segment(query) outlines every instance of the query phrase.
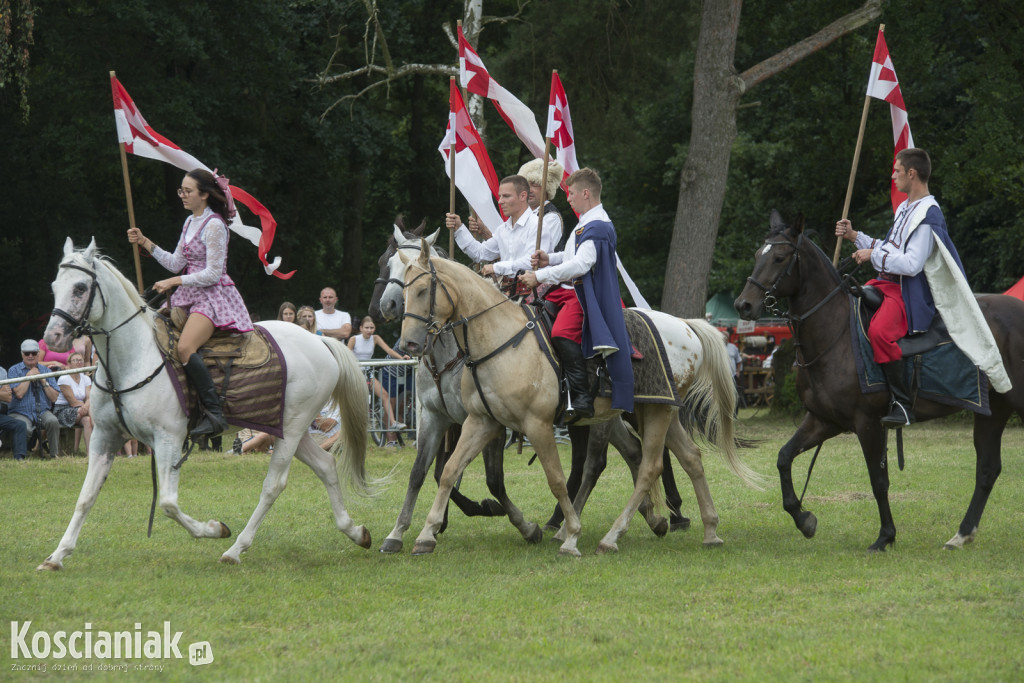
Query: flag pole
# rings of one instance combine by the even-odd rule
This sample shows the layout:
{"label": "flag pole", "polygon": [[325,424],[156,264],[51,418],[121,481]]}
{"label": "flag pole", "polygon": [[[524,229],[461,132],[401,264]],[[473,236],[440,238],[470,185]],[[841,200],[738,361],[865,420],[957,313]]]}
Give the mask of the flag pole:
{"label": "flag pole", "polygon": [[[131,228],[136,228],[134,213],[132,196],[127,164],[125,143],[119,141],[120,156],[129,218],[129,223]],[[143,293],[144,289],[141,267],[139,247],[138,243],[133,243],[132,246],[137,279],[137,285],[140,295]],[[111,80],[116,79],[116,72],[112,70],[109,72]]]}
{"label": "flag pole", "polygon": [[[455,214],[456,187],[455,182],[455,166],[456,144],[455,136],[458,134],[454,126],[452,129],[453,138],[450,144],[450,152],[449,156],[450,172],[449,205],[449,213]],[[449,231],[449,258],[454,260],[454,230]],[[451,77],[450,83],[454,85],[455,77]]]}
{"label": "flag pole", "polygon": [[[864,102],[856,146],[843,209],[841,219],[843,220],[847,219],[852,198],[852,194],[855,176],[858,166],[866,126],[866,122],[871,96],[867,94]],[[838,266],[839,259],[843,238],[838,236],[833,258],[833,267]],[[885,24],[880,24],[878,31],[884,33]]]}
{"label": "flag pole", "polygon": [[539,201],[536,242],[536,251],[540,251],[541,243],[542,232],[547,190],[546,189],[547,183],[548,165],[551,143],[551,138],[546,136],[541,181],[541,196]]}

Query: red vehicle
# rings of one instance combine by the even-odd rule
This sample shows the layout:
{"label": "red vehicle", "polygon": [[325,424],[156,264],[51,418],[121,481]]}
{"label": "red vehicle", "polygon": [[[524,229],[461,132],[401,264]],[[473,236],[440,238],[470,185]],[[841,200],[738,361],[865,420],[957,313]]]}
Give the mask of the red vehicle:
{"label": "red vehicle", "polygon": [[771,353],[774,348],[783,341],[792,337],[792,332],[788,325],[785,321],[778,319],[765,319],[757,321],[752,331],[737,332],[734,326],[717,326],[719,330],[724,331],[731,330],[729,341],[737,346],[743,354],[757,357],[762,363]]}

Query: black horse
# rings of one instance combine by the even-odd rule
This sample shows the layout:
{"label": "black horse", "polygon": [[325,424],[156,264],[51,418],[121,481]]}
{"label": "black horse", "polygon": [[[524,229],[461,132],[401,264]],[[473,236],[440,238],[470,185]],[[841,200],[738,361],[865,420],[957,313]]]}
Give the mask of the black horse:
{"label": "black horse", "polygon": [[[424,356],[417,374],[422,415],[417,445],[417,454],[410,475],[406,496],[395,527],[382,544],[381,551],[389,554],[402,550],[402,536],[408,528],[415,503],[431,463],[435,463],[434,479],[438,480],[450,453],[443,445],[445,430],[449,430],[448,444],[454,448],[465,412],[461,404],[460,381],[465,361],[452,340],[448,344],[440,334],[433,350]],[[609,442],[618,449],[629,466],[635,480],[642,457],[640,442],[620,421],[611,421],[595,427],[570,427],[568,431],[572,445],[572,467],[566,486],[580,512],[606,464]],[[467,516],[491,516],[508,514],[526,539],[535,542],[541,538],[541,530],[524,519],[508,498],[504,485],[503,466],[504,439],[499,438],[488,444],[483,453],[488,490],[498,499],[471,500],[456,489],[452,491],[451,500]],[[663,480],[671,519],[665,520],[646,504],[640,508],[652,530],[659,536],[667,532],[689,528],[690,520],[680,514],[681,497],[675,485],[667,449],[663,457]],[[385,288],[392,279],[389,264],[398,247],[398,242],[393,234],[378,261],[380,272],[374,288],[369,309],[370,316],[379,319],[393,319],[402,313],[398,310],[382,310],[381,301]],[[395,226],[407,239],[416,238],[417,249],[426,223],[407,231],[402,218],[397,217]],[[545,525],[546,529],[557,530],[562,522],[562,511],[556,506],[553,515]],[[441,531],[447,526],[447,509]]]}
{"label": "black horse", "polygon": [[[756,253],[753,271],[734,306],[744,320],[758,319],[767,302],[789,297],[788,317],[798,351],[797,391],[807,411],[798,430],[777,454],[784,508],[793,518],[798,528],[808,539],[814,535],[817,522],[814,514],[803,509],[792,484],[791,465],[796,456],[843,432],[855,431],[861,444],[881,522],[879,536],[869,549],[882,551],[895,541],[896,531],[888,499],[889,478],[886,463],[886,432],[879,420],[888,411],[889,393],[862,394],[857,374],[850,329],[850,308],[853,298],[826,254],[808,239],[800,225],[789,228],[773,210],[768,237]],[[974,441],[977,459],[975,492],[956,535],[944,547],[956,549],[974,540],[984,508],[1001,468],[1001,437],[1011,413],[1024,414],[1024,301],[999,294],[977,299],[996,341],[1014,388],[1004,395],[989,389],[990,415],[975,414]],[[954,413],[958,409],[919,398],[912,409],[918,422]]]}

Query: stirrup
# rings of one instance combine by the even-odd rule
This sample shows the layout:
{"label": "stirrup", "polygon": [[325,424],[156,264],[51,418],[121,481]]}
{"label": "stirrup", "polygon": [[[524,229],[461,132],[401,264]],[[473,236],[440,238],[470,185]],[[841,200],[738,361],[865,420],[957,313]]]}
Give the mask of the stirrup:
{"label": "stirrup", "polygon": [[881,420],[882,425],[887,428],[900,428],[908,426],[913,423],[913,418],[907,408],[897,401],[893,401],[890,407],[890,411],[888,415],[884,416]]}

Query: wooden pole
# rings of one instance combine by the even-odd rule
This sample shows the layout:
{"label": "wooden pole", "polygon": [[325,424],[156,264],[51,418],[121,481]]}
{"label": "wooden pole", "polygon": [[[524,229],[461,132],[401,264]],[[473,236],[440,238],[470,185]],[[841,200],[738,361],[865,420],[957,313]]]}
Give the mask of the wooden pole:
{"label": "wooden pole", "polygon": [[[119,143],[121,163],[123,174],[123,180],[125,189],[130,228],[136,228],[130,182],[127,164],[125,142]],[[133,243],[132,246],[137,279],[137,287],[140,295],[143,293],[144,289],[141,267],[139,247],[138,243]],[[109,71],[111,80],[116,78],[116,71]]]}
{"label": "wooden pole", "polygon": [[[449,213],[455,214],[456,185],[455,184],[455,164],[456,146],[454,136],[458,133],[453,125],[452,132],[453,138],[450,147],[449,161],[450,167]],[[449,232],[449,258],[455,260],[454,251],[454,229]],[[454,84],[455,78],[451,77],[451,84]]]}
{"label": "wooden pole", "polygon": [[536,251],[540,251],[544,215],[547,191],[546,190],[548,169],[548,165],[551,142],[551,137],[546,137],[545,142],[545,148],[541,181],[541,195],[538,211],[538,216],[536,242]]}
{"label": "wooden pole", "polygon": [[[866,94],[863,107],[859,130],[845,199],[841,219],[847,219],[852,197],[852,193],[866,126],[866,122],[871,96]],[[843,238],[837,235],[836,245],[833,258],[833,265],[838,266],[839,259]],[[879,31],[884,33],[885,24],[879,25]]]}

